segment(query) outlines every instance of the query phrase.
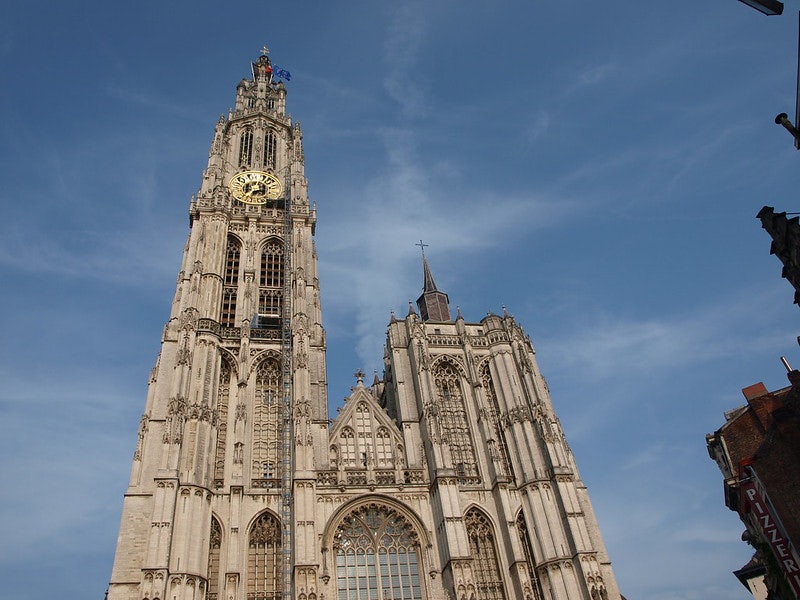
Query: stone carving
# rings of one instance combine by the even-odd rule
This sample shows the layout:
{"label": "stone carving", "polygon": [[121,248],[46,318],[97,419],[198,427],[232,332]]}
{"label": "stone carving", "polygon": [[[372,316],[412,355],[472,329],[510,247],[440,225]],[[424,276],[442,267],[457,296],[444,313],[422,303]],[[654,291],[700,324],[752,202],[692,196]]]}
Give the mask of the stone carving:
{"label": "stone carving", "polygon": [[138,433],[137,445],[135,450],[133,459],[137,461],[141,460],[142,456],[144,440],[146,434],[148,430],[149,417],[148,413],[144,413],[141,418]]}
{"label": "stone carving", "polygon": [[177,444],[181,443],[183,434],[183,427],[185,422],[186,412],[186,400],[181,396],[175,396],[170,401],[168,407],[168,411],[163,438],[163,443],[173,444]]}
{"label": "stone carving", "polygon": [[197,309],[191,307],[186,309],[181,313],[179,321],[179,329],[185,330],[187,331],[196,329],[197,321],[199,317],[199,313]]}

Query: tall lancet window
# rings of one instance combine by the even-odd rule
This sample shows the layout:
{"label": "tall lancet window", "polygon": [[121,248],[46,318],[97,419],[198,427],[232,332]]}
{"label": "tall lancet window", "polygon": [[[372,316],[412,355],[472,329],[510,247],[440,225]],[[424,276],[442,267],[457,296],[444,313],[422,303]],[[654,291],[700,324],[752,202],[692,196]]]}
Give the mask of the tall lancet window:
{"label": "tall lancet window", "polygon": [[350,427],[344,427],[340,433],[339,438],[339,445],[340,457],[342,465],[346,467],[356,467],[357,444],[354,432]]}
{"label": "tall lancet window", "polygon": [[531,543],[524,515],[522,511],[520,511],[515,523],[516,528],[524,554],[529,578],[531,583],[532,590],[531,591],[533,600],[543,600],[543,594],[541,585],[535,572],[535,565]]}
{"label": "tall lancet window", "polygon": [[276,160],[277,138],[275,132],[270,130],[265,134],[264,155],[264,167],[268,169],[276,169]]}
{"label": "tall lancet window", "polygon": [[208,592],[206,598],[208,600],[217,600],[220,587],[220,555],[222,534],[219,522],[212,515],[211,524],[208,565],[207,573],[208,581]]}
{"label": "tall lancet window", "polygon": [[511,466],[505,434],[500,425],[500,408],[490,372],[489,364],[485,363],[481,370],[481,379],[484,390],[489,406],[489,414],[492,430],[494,434],[496,442],[496,450],[503,471],[502,475],[512,475]]}
{"label": "tall lancet window", "polygon": [[444,361],[436,367],[434,376],[437,393],[437,414],[436,418],[441,428],[442,437],[447,439],[454,468],[458,478],[466,482],[479,482],[479,475],[462,392],[460,371],[450,362]]}
{"label": "tall lancet window", "polygon": [[223,357],[221,361],[217,395],[217,404],[216,408],[218,417],[217,434],[214,468],[214,486],[218,488],[224,486],[224,474],[227,434],[228,408],[230,392],[231,368],[227,360]]}
{"label": "tall lancet window", "polygon": [[238,240],[230,235],[227,242],[225,272],[223,281],[222,302],[220,317],[220,322],[223,327],[231,327],[235,326],[235,319],[240,260],[241,246]]}
{"label": "tall lancet window", "polygon": [[244,167],[248,167],[251,165],[253,145],[253,131],[250,129],[245,129],[241,134],[240,138],[239,153],[239,166]]}
{"label": "tall lancet window", "polygon": [[497,556],[495,540],[491,524],[486,516],[476,508],[472,508],[465,514],[465,524],[469,542],[470,554],[472,558],[473,575],[476,582],[478,600],[505,600],[505,596]]}
{"label": "tall lancet window", "polygon": [[282,583],[280,568],[281,546],[281,537],[280,524],[277,518],[267,512],[257,518],[250,530],[248,544],[247,596],[247,600],[280,600]]}
{"label": "tall lancet window", "polygon": [[269,358],[259,364],[256,377],[253,419],[252,470],[251,475],[253,487],[279,487],[281,475],[280,471],[282,440],[281,410],[282,402],[281,394],[282,380],[280,365],[277,359]]}
{"label": "tall lancet window", "polygon": [[281,240],[273,238],[267,241],[262,248],[260,262],[259,291],[259,299],[258,314],[277,318],[281,316],[284,275],[284,245]]}
{"label": "tall lancet window", "polygon": [[332,545],[336,556],[336,569],[338,600],[369,600],[376,599],[421,600],[423,596],[420,577],[420,541],[414,529],[405,517],[395,510],[379,504],[370,504],[356,509],[347,516],[337,528]]}
{"label": "tall lancet window", "polygon": [[384,427],[378,429],[376,436],[376,463],[378,468],[384,468],[393,466],[392,445],[392,441],[389,430]]}

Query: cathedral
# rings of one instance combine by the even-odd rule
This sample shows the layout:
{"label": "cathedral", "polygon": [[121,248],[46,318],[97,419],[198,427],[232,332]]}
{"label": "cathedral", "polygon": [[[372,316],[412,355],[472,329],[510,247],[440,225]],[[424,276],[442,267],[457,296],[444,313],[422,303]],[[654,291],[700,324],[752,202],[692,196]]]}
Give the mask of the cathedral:
{"label": "cathedral", "polygon": [[265,49],[252,65],[252,75],[237,84],[235,108],[217,121],[200,188],[189,205],[190,226],[169,319],[163,330],[161,350],[150,375],[145,409],[140,421],[129,485],[125,494],[108,600],[620,600],[620,594],[592,507],[538,367],[530,338],[506,311],[472,323],[451,312],[447,294],[438,289],[424,251],[422,257],[423,292],[404,318],[388,316],[383,375],[365,383],[362,372],[336,419],[331,422],[327,405],[326,354],[314,236],[317,214],[308,197],[301,129],[286,112],[286,73],[273,66]]}

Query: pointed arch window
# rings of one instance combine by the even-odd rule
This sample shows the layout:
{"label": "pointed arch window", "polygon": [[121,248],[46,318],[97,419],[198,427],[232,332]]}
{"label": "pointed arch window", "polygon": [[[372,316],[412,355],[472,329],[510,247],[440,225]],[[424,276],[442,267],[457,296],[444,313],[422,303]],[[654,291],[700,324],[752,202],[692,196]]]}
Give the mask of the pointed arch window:
{"label": "pointed arch window", "polygon": [[340,450],[341,462],[343,466],[356,466],[357,447],[353,430],[349,427],[344,427],[339,435],[340,443]]}
{"label": "pointed arch window", "polygon": [[281,288],[283,285],[283,268],[284,244],[279,240],[275,239],[271,239],[263,246],[261,254],[260,281],[260,286],[265,287],[276,287]]}
{"label": "pointed arch window", "polygon": [[512,465],[509,459],[509,453],[505,434],[501,426],[499,417],[500,413],[499,404],[492,378],[488,362],[481,367],[481,379],[485,394],[487,398],[491,425],[494,434],[499,443],[498,449],[501,469],[503,475],[513,475]]}
{"label": "pointed arch window", "polygon": [[234,327],[235,323],[237,296],[237,291],[239,276],[241,246],[238,240],[232,236],[229,236],[226,249],[226,259],[224,276],[223,281],[222,300],[220,314],[220,322],[223,327]]}
{"label": "pointed arch window", "polygon": [[222,534],[220,525],[216,518],[212,516],[209,547],[209,555],[207,572],[208,584],[208,589],[207,600],[217,600],[220,587],[220,554]]}
{"label": "pointed arch window", "polygon": [[389,430],[384,427],[378,429],[376,436],[376,454],[377,464],[378,468],[392,466],[393,462],[392,457],[392,441]]}
{"label": "pointed arch window", "polygon": [[253,132],[251,129],[247,129],[242,132],[240,137],[239,154],[239,167],[248,167],[251,165],[253,145]]}
{"label": "pointed arch window", "polygon": [[228,405],[230,392],[231,369],[230,365],[226,359],[222,357],[218,382],[217,401],[217,412],[218,418],[216,446],[214,468],[214,486],[218,488],[224,486],[224,474],[227,434]]}
{"label": "pointed arch window", "polygon": [[461,388],[461,373],[452,363],[445,361],[440,363],[435,370],[434,379],[437,392],[437,420],[441,429],[443,438],[447,440],[455,470],[459,478],[464,482],[475,483],[480,481],[472,438],[470,433],[464,400]]}
{"label": "pointed arch window", "polygon": [[259,298],[258,313],[274,319],[281,317],[284,279],[284,245],[280,239],[269,239],[262,248],[260,259],[259,286]]}
{"label": "pointed arch window", "polygon": [[476,508],[472,508],[465,514],[465,523],[473,565],[473,573],[476,583],[478,600],[505,600],[504,590],[498,562],[495,539],[490,521],[483,513]]}
{"label": "pointed arch window", "polygon": [[252,483],[254,487],[278,487],[280,483],[280,463],[283,431],[281,425],[280,410],[281,404],[278,400],[282,385],[282,377],[279,363],[276,359],[268,358],[259,365],[256,377],[253,425]]}
{"label": "pointed arch window", "polygon": [[265,133],[264,158],[264,167],[270,169],[276,169],[276,161],[277,139],[275,132],[270,130]]}
{"label": "pointed arch window", "polygon": [[230,237],[228,239],[226,251],[226,264],[224,280],[224,284],[227,286],[236,286],[238,282],[240,261],[241,247],[237,239]]}
{"label": "pointed arch window", "polygon": [[222,307],[220,321],[223,327],[235,327],[235,318],[237,295],[237,290],[230,288],[223,289]]}
{"label": "pointed arch window", "polygon": [[535,566],[530,538],[527,527],[524,515],[522,511],[520,511],[515,522],[516,530],[520,540],[524,555],[527,568],[528,574],[533,592],[533,600],[542,600],[544,597],[540,582],[535,572]]}
{"label": "pointed arch window", "polygon": [[420,600],[424,599],[420,575],[420,542],[415,530],[405,517],[392,508],[376,504],[371,504],[356,509],[347,516],[338,527],[334,535],[333,547],[336,557],[336,569],[338,600],[358,599],[363,600]]}
{"label": "pointed arch window", "polygon": [[371,416],[369,408],[365,402],[361,402],[356,406],[355,417],[355,424],[358,437],[364,438],[371,437],[372,428],[371,425]]}
{"label": "pointed arch window", "polygon": [[280,524],[277,518],[267,512],[258,517],[251,528],[248,539],[247,600],[280,600],[281,596],[282,582],[280,567],[281,545],[281,537]]}

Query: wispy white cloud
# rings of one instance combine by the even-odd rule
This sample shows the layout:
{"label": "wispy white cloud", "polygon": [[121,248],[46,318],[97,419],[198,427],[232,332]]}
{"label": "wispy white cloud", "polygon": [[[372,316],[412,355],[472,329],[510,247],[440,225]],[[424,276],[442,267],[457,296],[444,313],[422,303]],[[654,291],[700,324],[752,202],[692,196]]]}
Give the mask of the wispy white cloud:
{"label": "wispy white cloud", "polygon": [[384,79],[383,85],[390,97],[400,104],[403,116],[412,118],[423,116],[427,113],[424,91],[412,76],[414,66],[427,29],[423,12],[416,3],[400,4],[393,9],[392,20],[384,47],[387,68],[389,72]]}
{"label": "wispy white cloud", "polygon": [[[0,239],[0,265],[10,270],[27,272],[32,274],[84,278],[100,281],[139,285],[151,283],[155,280],[174,276],[174,264],[179,256],[179,247],[171,231],[167,232],[156,223],[140,223],[138,227],[114,233],[80,231],[80,244],[76,245],[66,240],[59,240],[47,237],[31,235],[24,231],[4,231]],[[164,257],[171,257],[167,262]]]}
{"label": "wispy white cloud", "polygon": [[140,90],[135,90],[110,83],[106,88],[106,92],[110,97],[143,107],[147,111],[154,114],[158,113],[166,115],[186,118],[208,125],[208,115],[200,107],[185,103],[177,103],[157,94],[144,92]]}
{"label": "wispy white cloud", "polygon": [[773,292],[753,293],[749,291],[736,298],[721,298],[715,305],[698,307],[695,311],[677,315],[636,319],[623,319],[617,316],[593,316],[572,324],[573,331],[562,331],[559,338],[548,342],[548,352],[557,357],[555,361],[569,368],[580,367],[584,376],[601,380],[623,371],[630,377],[638,372],[651,373],[657,370],[665,371],[736,355],[745,347],[753,351],[778,345],[785,335],[782,325],[774,322],[770,328],[760,329],[753,325],[755,316],[769,314],[769,308],[775,301]]}
{"label": "wispy white cloud", "polygon": [[582,88],[599,84],[609,79],[618,72],[618,64],[612,60],[607,62],[586,67],[578,73],[577,77],[570,87],[570,91],[575,91]]}
{"label": "wispy white cloud", "polygon": [[548,112],[543,110],[539,110],[532,119],[527,128],[526,132],[526,137],[528,144],[542,137],[549,130],[552,118]]}

